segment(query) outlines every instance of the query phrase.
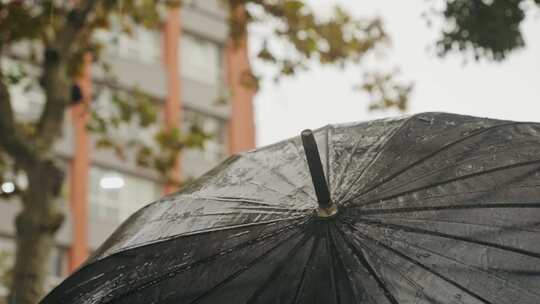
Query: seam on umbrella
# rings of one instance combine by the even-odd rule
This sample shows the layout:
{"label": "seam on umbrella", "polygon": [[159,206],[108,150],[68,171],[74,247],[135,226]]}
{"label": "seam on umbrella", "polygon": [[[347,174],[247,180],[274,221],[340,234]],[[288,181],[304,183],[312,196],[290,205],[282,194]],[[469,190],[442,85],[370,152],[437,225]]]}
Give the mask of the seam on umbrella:
{"label": "seam on umbrella", "polygon": [[343,240],[347,246],[353,253],[353,254],[375,281],[381,290],[383,294],[387,299],[387,300],[393,304],[400,304],[395,297],[390,291],[382,279],[373,268],[370,264],[366,258],[364,253],[353,245],[343,234],[343,232],[339,229],[336,230],[341,234]]}
{"label": "seam on umbrella", "polygon": [[[263,168],[267,170],[267,172],[274,174],[277,177],[281,179],[290,185],[295,189],[299,190],[303,193],[310,199],[315,202],[318,201],[313,197],[308,193],[301,187],[300,186],[295,184],[284,174],[278,171],[274,168],[269,167],[267,166],[263,163],[256,159],[252,157],[248,157],[246,154],[245,158],[249,160]],[[297,148],[295,144],[292,142],[288,142],[294,145],[293,146]]]}
{"label": "seam on umbrella", "polygon": [[[313,212],[313,208],[297,209],[287,209],[273,208],[269,208],[241,207],[230,207],[231,210],[244,210],[247,214],[251,211],[261,211],[260,214],[266,214],[264,213],[275,214],[282,214],[286,213],[293,214],[304,213],[304,214],[308,212],[311,213]],[[239,213],[233,213],[236,214],[241,214]]]}
{"label": "seam on umbrella", "polygon": [[[340,171],[338,175],[338,179],[335,184],[336,188],[340,188],[345,173],[350,165],[352,161],[352,158],[357,149],[361,142],[361,140],[357,140],[353,146],[351,153],[348,155],[347,160],[344,167]],[[410,117],[402,118],[402,120],[403,120],[401,125],[395,128],[400,128],[409,120],[413,118],[413,116],[408,116]],[[342,193],[336,200],[336,202],[340,202],[340,197],[344,197]],[[353,127],[357,127],[361,125],[362,124],[358,124]],[[340,128],[339,124],[337,127]],[[365,123],[367,122],[362,122]]]}
{"label": "seam on umbrella", "polygon": [[540,253],[538,253],[509,246],[489,242],[456,235],[452,235],[450,234],[413,227],[403,225],[395,224],[390,224],[384,223],[380,221],[360,221],[364,224],[385,227],[391,229],[405,231],[417,234],[437,236],[438,237],[456,240],[469,243],[495,248],[502,250],[520,254],[538,259],[540,259]]}
{"label": "seam on umbrella", "polygon": [[285,218],[261,222],[257,222],[253,223],[236,225],[232,226],[218,227],[213,227],[209,229],[203,229],[195,231],[188,233],[176,235],[170,237],[162,238],[146,242],[140,243],[136,245],[124,247],[120,249],[113,251],[108,255],[91,262],[91,263],[84,265],[81,269],[91,265],[102,260],[110,257],[114,255],[117,256],[121,256],[128,251],[164,242],[191,236],[215,232],[220,231],[236,229],[240,228],[257,226],[262,225],[285,221],[289,221],[301,219],[306,217],[306,215],[302,215],[289,218]]}
{"label": "seam on umbrella", "polygon": [[[355,142],[355,143],[350,154],[348,155],[347,160],[344,167],[342,168],[338,174],[338,179],[335,183],[335,187],[336,189],[340,188],[345,172],[348,168],[350,165],[352,161],[352,158],[357,149],[361,142],[360,140],[359,140]],[[339,201],[339,199],[336,199],[336,201]],[[339,195],[342,196],[344,195]]]}
{"label": "seam on umbrella", "polygon": [[[414,222],[436,223],[453,224],[463,224],[475,226],[494,228],[508,229],[510,230],[524,232],[529,232],[535,234],[540,233],[540,230],[529,230],[520,228],[517,226],[490,225],[478,223],[473,223],[462,221],[436,220],[432,220],[424,218],[420,218],[416,219],[404,217],[394,218],[383,217],[381,218],[379,217],[371,218],[369,214],[368,216],[363,218],[370,219],[381,220],[394,220]],[[536,222],[526,226],[536,226],[540,225],[540,222]]]}
{"label": "seam on umbrella", "polygon": [[335,258],[334,253],[331,249],[330,238],[331,238],[330,231],[330,225],[326,225],[326,229],[325,236],[324,240],[326,249],[327,250],[330,261],[330,273],[331,289],[333,293],[333,297],[335,301],[335,303],[340,304],[342,304],[341,303],[337,287],[338,286],[335,271],[337,270],[334,268],[335,264]]}
{"label": "seam on umbrella", "polygon": [[251,262],[244,266],[239,270],[230,275],[221,281],[217,284],[205,291],[205,292],[189,303],[193,304],[197,303],[204,298],[210,295],[213,291],[217,290],[222,287],[229,282],[235,279],[242,274],[248,270],[262,261],[277,249],[295,237],[301,234],[302,231],[297,231],[286,238],[251,261]]}
{"label": "seam on umbrella", "polygon": [[[458,205],[441,205],[437,206],[415,207],[385,208],[387,209],[368,209],[354,210],[360,215],[367,215],[390,214],[398,213],[421,212],[425,211],[427,212],[431,211],[454,210],[479,209],[509,209],[536,208],[540,208],[540,202],[536,202],[534,203],[490,203],[480,204]],[[357,209],[359,208],[351,207]]]}
{"label": "seam on umbrella", "polygon": [[[378,145],[371,146],[375,149],[377,148],[379,149],[376,154],[362,170],[358,176],[350,183],[346,190],[345,189],[341,189],[341,194],[338,196],[337,201],[338,202],[344,201],[352,186],[361,179],[364,175],[372,166],[378,159],[387,146],[388,143],[400,132],[405,128],[405,126],[409,124],[415,116],[410,116],[403,121],[401,125],[395,127],[392,131],[392,133],[385,137],[383,139]],[[341,184],[337,187],[341,188]],[[347,167],[350,163],[348,161]],[[344,171],[342,175],[345,173]],[[349,199],[345,200],[348,201]],[[351,159],[352,162],[352,156]]]}
{"label": "seam on umbrella", "polygon": [[[422,199],[423,201],[427,201],[431,199],[437,199],[469,194],[493,193],[493,190],[489,190],[471,191],[460,191],[457,193],[434,194],[423,196]],[[507,186],[504,190],[517,189],[540,188],[540,184],[526,184],[528,185]],[[346,207],[350,210],[355,210],[366,207],[364,205],[354,205],[352,206],[350,205]],[[380,210],[391,210],[391,208],[384,209],[362,209],[367,211]],[[378,202],[383,203],[383,200]],[[531,173],[535,173],[533,170]],[[513,184],[516,181],[512,181]]]}
{"label": "seam on umbrella", "polygon": [[300,280],[296,288],[295,294],[292,302],[290,303],[297,304],[300,299],[300,294],[303,290],[306,276],[308,269],[311,265],[313,262],[316,253],[316,249],[318,248],[320,242],[320,238],[321,237],[317,236],[314,241],[312,247],[310,251],[310,254],[305,264],[301,274]]}
{"label": "seam on umbrella", "polygon": [[[538,293],[532,292],[528,289],[512,283],[512,281],[499,276],[495,273],[491,271],[482,269],[480,267],[468,264],[462,261],[442,254],[436,251],[426,248],[424,248],[412,243],[410,243],[402,239],[393,240],[402,243],[408,246],[414,247],[423,251],[426,251],[432,254],[454,262],[471,268],[480,272],[488,275],[505,282],[504,284],[512,285],[518,289],[530,294],[537,296],[540,296]],[[390,247],[392,246],[387,245]]]}
{"label": "seam on umbrella", "polygon": [[[296,155],[299,159],[301,164],[303,164],[304,171],[309,172],[309,168],[307,162],[305,158],[305,152],[301,146],[297,145],[296,141],[290,141],[289,144],[291,144],[294,148],[296,152]],[[317,198],[313,196],[309,193],[307,192],[301,187],[296,186],[300,191],[304,193],[315,202],[317,203],[318,202]],[[317,132],[319,130],[317,130],[313,132]]]}
{"label": "seam on umbrella", "polygon": [[[207,261],[212,261],[216,258],[222,257],[227,255],[227,253],[233,252],[236,250],[242,249],[256,244],[263,240],[274,237],[289,231],[302,228],[308,221],[307,220],[299,224],[290,225],[262,236],[241,243],[226,251],[226,255],[220,252],[189,264],[182,265],[173,270],[164,273],[140,285],[136,288],[115,296],[110,299],[99,302],[103,304],[107,304],[119,299],[136,293],[142,290],[166,280],[177,275],[182,272],[203,264]],[[294,235],[301,232],[301,230],[292,234]]]}
{"label": "seam on umbrella", "polygon": [[303,247],[309,240],[313,238],[313,236],[306,234],[287,254],[283,259],[282,263],[275,268],[267,278],[264,283],[261,284],[251,295],[246,302],[246,304],[256,303],[257,299],[261,295],[271,282],[277,278],[285,268],[290,259],[295,257],[299,252],[301,247]]}
{"label": "seam on umbrella", "polygon": [[198,199],[210,200],[228,202],[233,202],[244,203],[261,206],[283,207],[287,207],[287,205],[276,203],[278,204],[272,204],[269,202],[258,200],[246,198],[238,197],[214,196],[208,196],[192,194],[188,194],[187,196],[191,198]]}
{"label": "seam on umbrella", "polygon": [[368,236],[361,232],[355,227],[349,223],[343,222],[346,224],[352,229],[356,231],[358,235],[376,244],[402,258],[420,267],[430,273],[431,273],[445,281],[458,288],[479,300],[487,304],[496,304],[491,302],[460,284],[436,271],[431,269],[425,265],[418,261],[402,253],[397,250],[382,243]]}
{"label": "seam on umbrella", "polygon": [[334,222],[332,225],[334,229],[330,231],[331,237],[330,241],[331,243],[331,247],[334,253],[334,256],[337,257],[336,261],[341,267],[344,271],[344,275],[350,288],[352,292],[352,296],[354,300],[355,303],[358,302],[356,295],[356,289],[352,282],[352,281],[347,271],[346,272],[346,267],[342,256],[337,248],[336,241],[337,236],[336,238],[334,231],[338,229]]}
{"label": "seam on umbrella", "polygon": [[450,183],[456,181],[464,180],[470,178],[487,174],[508,169],[540,163],[540,159],[518,163],[492,168],[488,170],[473,173],[449,179],[443,181],[412,189],[399,193],[391,195],[386,197],[373,199],[368,201],[366,203],[359,205],[351,207],[353,208],[358,208],[367,206],[375,203],[380,202],[401,196],[410,194],[415,192]]}
{"label": "seam on umbrella", "polygon": [[[284,209],[291,207],[291,205],[283,204],[285,203],[276,202],[276,204],[271,203],[266,201],[237,197],[204,196],[192,196],[192,198],[210,200],[228,202],[233,202],[246,203],[259,206],[263,206],[276,208],[280,207]],[[307,208],[305,209],[286,209],[289,210],[308,210]],[[278,191],[268,188],[272,190],[277,192]],[[309,210],[313,210],[310,207]]]}
{"label": "seam on umbrella", "polygon": [[[491,156],[494,154],[490,152],[482,152],[484,153],[477,152],[474,157],[468,158],[463,158],[445,167],[442,167],[432,171],[424,172],[420,175],[416,175],[411,179],[386,189],[382,192],[377,194],[381,195],[383,194],[410,184],[434,174],[444,172],[448,170],[470,162],[474,162],[487,156]],[[528,145],[518,146],[520,147],[513,146],[503,149],[498,150],[497,153],[504,155],[503,153],[514,152],[520,148],[526,149],[527,148],[536,150],[538,146],[538,142],[533,142]],[[368,193],[369,191],[362,194],[360,194],[354,197],[357,198]],[[444,159],[438,161],[443,162],[451,159],[452,157]],[[466,151],[469,153],[472,151]]]}
{"label": "seam on umbrella", "polygon": [[[427,295],[424,291],[424,289],[421,285],[416,283],[415,280],[410,277],[405,273],[397,269],[396,263],[392,263],[383,259],[376,254],[375,251],[367,246],[364,246],[360,243],[357,244],[360,246],[367,252],[371,253],[371,257],[386,265],[394,271],[407,282],[408,282],[410,286],[416,290],[416,295],[421,294],[425,299],[429,300],[433,300],[431,296]],[[337,230],[342,234],[343,234],[343,230],[342,232],[338,227]],[[347,222],[341,221],[342,224]],[[342,236],[342,238],[346,238],[343,235]]]}
{"label": "seam on umbrella", "polygon": [[468,139],[473,138],[478,135],[490,131],[499,127],[519,125],[532,124],[527,122],[515,122],[511,123],[504,123],[485,128],[481,130],[472,133],[467,136],[458,139],[441,147],[441,148],[435,151],[416,161],[395,173],[382,180],[382,181],[366,189],[359,191],[359,193],[347,201],[351,201],[359,197],[368,193],[382,185],[388,182],[410,169],[435,156],[441,152],[451,147]]}

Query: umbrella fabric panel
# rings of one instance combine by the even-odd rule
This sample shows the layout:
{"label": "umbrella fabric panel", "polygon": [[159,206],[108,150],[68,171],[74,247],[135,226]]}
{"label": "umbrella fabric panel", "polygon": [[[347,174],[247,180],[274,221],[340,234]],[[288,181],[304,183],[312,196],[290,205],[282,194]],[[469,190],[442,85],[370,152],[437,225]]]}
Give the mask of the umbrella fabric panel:
{"label": "umbrella fabric panel", "polygon": [[[508,123],[482,130],[458,142],[445,144],[421,144],[422,148],[433,147],[427,152],[412,154],[416,159],[412,161],[403,160],[400,164],[412,162],[415,166],[405,166],[401,168],[387,163],[385,168],[381,168],[380,172],[392,172],[386,177],[380,178],[371,185],[355,191],[353,196],[348,203],[355,204],[379,200],[416,190],[421,190],[453,182],[463,180],[463,183],[476,184],[474,178],[486,176],[490,178],[499,171],[510,170],[514,167],[522,167],[526,170],[534,170],[534,165],[540,164],[540,156],[538,152],[538,145],[540,141],[540,126],[527,124],[513,125]],[[393,154],[388,147],[383,154]],[[508,138],[512,138],[512,145],[508,145]],[[404,143],[397,146],[408,146]]]}
{"label": "umbrella fabric panel", "polygon": [[251,246],[233,250],[223,259],[217,258],[210,261],[206,261],[199,266],[194,267],[185,272],[163,277],[164,278],[152,286],[144,287],[148,290],[118,296],[114,303],[194,303],[206,303],[210,302],[235,303],[227,298],[215,297],[229,284],[243,284],[242,289],[228,289],[230,296],[243,295],[250,291],[255,289],[258,285],[253,276],[250,280],[245,280],[245,276],[250,276],[257,273],[264,275],[270,271],[269,267],[256,267],[267,263],[271,263],[283,257],[290,248],[302,238],[299,229],[292,229],[273,237],[270,237]]}
{"label": "umbrella fabric panel", "polygon": [[253,225],[303,217],[306,213],[311,214],[311,210],[275,208],[260,202],[231,198],[199,198],[188,195],[178,197],[174,200],[164,200],[153,204],[139,211],[131,217],[98,249],[87,263],[91,263],[117,252],[153,243],[203,232],[245,225],[249,226]]}
{"label": "umbrella fabric panel", "polygon": [[[483,131],[495,125],[505,123],[501,121],[471,117],[451,115],[443,113],[428,113],[411,116],[392,137],[388,144],[384,146],[384,150],[379,153],[377,161],[371,167],[367,175],[367,185],[363,186],[364,189],[355,189],[358,191],[351,191],[355,195],[373,189],[380,191],[380,186],[393,182],[406,174],[419,168],[434,166],[443,166],[453,163],[444,159],[444,155],[452,155],[456,153],[447,151],[456,146],[468,146],[461,143],[470,136]],[[439,156],[440,160],[434,158]]]}
{"label": "umbrella fabric panel", "polygon": [[396,119],[383,119],[367,122],[339,125],[333,125],[325,127],[328,133],[329,143],[329,164],[330,169],[328,172],[329,186],[332,196],[332,201],[337,202],[344,201],[348,194],[354,193],[355,188],[360,187],[366,180],[371,178],[368,171],[373,164],[381,155],[381,151],[389,142],[393,137],[395,133],[399,131],[403,124],[407,122],[409,118],[398,118]]}
{"label": "umbrella fabric panel", "polygon": [[[409,275],[419,274],[415,280],[426,292],[433,291],[439,292],[449,290],[448,288],[432,288],[431,285],[446,282],[457,288],[453,296],[442,301],[442,303],[451,303],[451,299],[455,294],[459,297],[470,296],[485,303],[537,303],[540,292],[538,288],[538,280],[533,281],[530,277],[526,277],[524,282],[519,281],[519,274],[513,266],[517,264],[526,265],[529,272],[525,276],[537,275],[538,263],[532,258],[527,256],[519,257],[510,256],[505,250],[496,248],[487,248],[479,244],[461,244],[455,240],[444,238],[437,240],[435,236],[430,240],[423,240],[422,244],[418,244],[420,237],[416,234],[388,229],[374,229],[372,225],[355,225],[350,227],[349,233],[363,239],[359,242],[370,248],[375,256],[384,262],[393,261]],[[378,237],[382,232],[389,236],[380,241],[380,238],[374,239],[374,235]],[[513,259],[513,263],[499,263],[510,258]],[[491,265],[504,265],[501,270]],[[397,276],[389,275],[390,280]],[[426,245],[426,243],[432,242],[432,246]],[[361,235],[358,231],[362,231]]]}
{"label": "umbrella fabric panel", "polygon": [[414,256],[403,255],[401,252],[397,251],[386,245],[370,239],[344,227],[343,231],[344,237],[356,239],[354,243],[357,251],[357,256],[363,256],[369,268],[373,269],[371,275],[376,278],[381,282],[379,288],[386,291],[385,295],[390,303],[420,303],[424,304],[433,303],[454,303],[460,299],[464,303],[488,303],[478,296],[469,292],[464,292],[465,289],[457,282],[451,280],[432,269],[418,262]]}
{"label": "umbrella fabric panel", "polygon": [[[235,270],[234,265],[240,265],[256,258],[266,249],[298,232],[306,219],[290,221],[281,221],[272,223],[238,227],[225,230],[197,234],[176,239],[172,241],[155,243],[114,254],[96,263],[88,264],[77,271],[77,276],[70,277],[62,283],[66,290],[54,290],[47,298],[48,303],[116,303],[124,298],[132,299],[132,303],[150,303],[164,294],[162,287],[169,283],[181,287],[183,283],[189,285],[175,291],[186,292],[187,287],[201,286],[197,290],[203,292],[205,286],[209,286],[210,280]],[[195,298],[198,293],[194,291],[189,294]],[[199,246],[203,242],[210,245]]]}
{"label": "umbrella fabric panel", "polygon": [[365,231],[366,237],[373,237],[384,233],[388,235],[383,242],[387,245],[398,250],[422,263],[431,269],[443,273],[447,273],[447,277],[453,278],[457,282],[480,294],[486,292],[486,298],[490,294],[500,291],[501,286],[505,286],[506,299],[517,299],[525,296],[524,303],[540,296],[540,266],[538,262],[538,256],[532,251],[522,248],[516,250],[507,243],[514,241],[508,237],[505,243],[494,238],[483,240],[478,244],[475,240],[482,234],[494,236],[493,231],[486,230],[474,231],[470,233],[458,232],[453,234],[434,232],[416,227],[408,228],[398,227],[388,224],[379,226],[358,224],[355,226]]}

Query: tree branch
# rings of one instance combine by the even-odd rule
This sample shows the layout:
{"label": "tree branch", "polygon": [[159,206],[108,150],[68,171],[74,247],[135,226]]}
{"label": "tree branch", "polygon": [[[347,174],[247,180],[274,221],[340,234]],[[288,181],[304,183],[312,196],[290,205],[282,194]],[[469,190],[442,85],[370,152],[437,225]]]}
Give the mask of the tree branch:
{"label": "tree branch", "polygon": [[11,104],[10,95],[1,73],[0,74],[0,147],[9,155],[23,166],[28,164],[33,161],[35,157],[30,145],[26,141],[24,137],[18,132],[16,123],[15,121]]}
{"label": "tree branch", "polygon": [[67,67],[69,60],[73,54],[73,49],[77,41],[77,36],[83,29],[90,14],[102,0],[84,0],[79,3],[79,6],[70,11],[66,17],[65,24],[56,36],[53,42],[45,48],[42,79],[47,102],[38,123],[39,147],[45,150],[50,147],[60,132],[63,124],[64,112],[70,101],[70,89],[72,81],[67,72]]}

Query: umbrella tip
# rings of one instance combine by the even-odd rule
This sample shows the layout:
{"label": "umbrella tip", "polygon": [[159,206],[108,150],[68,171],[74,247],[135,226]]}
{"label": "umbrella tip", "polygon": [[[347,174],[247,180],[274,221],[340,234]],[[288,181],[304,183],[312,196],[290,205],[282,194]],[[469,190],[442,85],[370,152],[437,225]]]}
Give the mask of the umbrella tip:
{"label": "umbrella tip", "polygon": [[302,138],[306,137],[313,136],[313,133],[311,129],[304,129],[301,133]]}
{"label": "umbrella tip", "polygon": [[328,186],[317,145],[312,130],[306,129],[301,132],[301,137],[310,173],[317,198],[319,207],[316,213],[320,217],[329,217],[335,215],[337,212],[337,207],[331,200],[330,194]]}

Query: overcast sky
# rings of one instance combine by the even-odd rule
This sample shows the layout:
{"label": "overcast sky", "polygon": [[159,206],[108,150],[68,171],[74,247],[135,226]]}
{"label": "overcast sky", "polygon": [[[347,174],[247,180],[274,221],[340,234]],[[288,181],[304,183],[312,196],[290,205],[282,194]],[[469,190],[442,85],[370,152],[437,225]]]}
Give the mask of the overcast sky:
{"label": "overcast sky", "polygon": [[[351,13],[358,16],[381,16],[392,41],[392,47],[384,61],[384,65],[400,67],[403,78],[414,81],[415,87],[407,113],[430,111],[442,111],[513,120],[540,121],[540,16],[538,12],[526,21],[524,27],[527,49],[512,54],[504,63],[471,63],[464,66],[460,57],[441,59],[425,49],[433,44],[437,32],[427,27],[421,15],[426,8],[426,0],[397,1],[393,0],[366,0],[318,1],[311,1],[319,12],[324,13],[334,4],[339,3],[348,8]],[[367,110],[368,99],[351,88],[361,80],[362,70],[352,67],[344,71],[332,68],[322,68],[314,64],[311,70],[275,84],[271,81],[264,81],[255,101],[258,146],[266,145],[298,134],[302,129],[319,127],[331,123],[358,121],[399,114],[395,111],[371,112]]]}

